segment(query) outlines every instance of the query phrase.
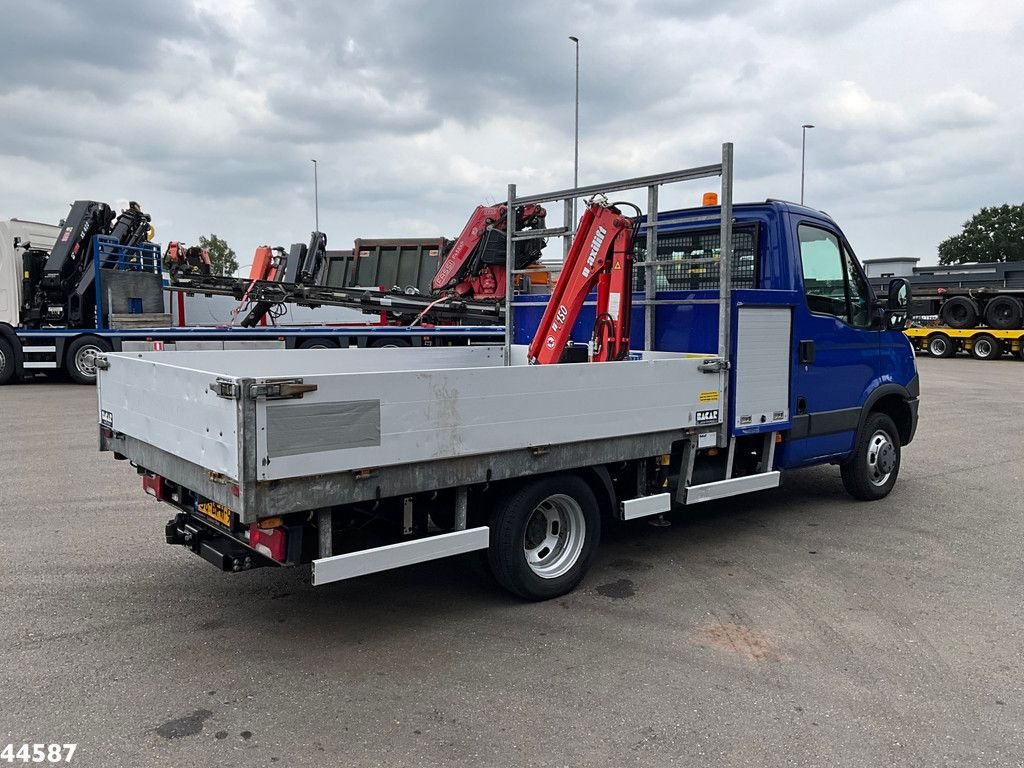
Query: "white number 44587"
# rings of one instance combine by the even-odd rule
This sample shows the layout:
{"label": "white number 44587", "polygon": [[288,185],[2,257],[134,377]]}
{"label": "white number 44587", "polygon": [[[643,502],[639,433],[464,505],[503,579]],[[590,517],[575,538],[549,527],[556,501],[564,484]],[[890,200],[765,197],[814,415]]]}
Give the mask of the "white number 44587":
{"label": "white number 44587", "polygon": [[70,762],[77,748],[77,744],[40,744],[6,744],[0,752],[0,761],[8,763],[49,763]]}

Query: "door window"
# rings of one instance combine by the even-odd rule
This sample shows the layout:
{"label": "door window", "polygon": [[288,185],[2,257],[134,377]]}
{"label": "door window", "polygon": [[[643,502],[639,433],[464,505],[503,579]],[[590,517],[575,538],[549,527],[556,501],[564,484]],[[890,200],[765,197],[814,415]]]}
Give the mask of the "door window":
{"label": "door window", "polygon": [[801,224],[798,228],[805,293],[808,307],[814,313],[831,315],[857,327],[868,327],[870,323],[870,295],[863,277],[857,268],[853,255],[841,245],[836,235],[821,228]]}

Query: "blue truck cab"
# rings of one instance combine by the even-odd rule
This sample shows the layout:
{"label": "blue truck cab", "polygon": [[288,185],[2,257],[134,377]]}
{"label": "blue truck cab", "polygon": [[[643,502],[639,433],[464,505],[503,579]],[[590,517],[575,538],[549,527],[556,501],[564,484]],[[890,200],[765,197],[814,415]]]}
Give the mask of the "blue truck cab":
{"label": "blue truck cab", "polygon": [[[784,424],[731,423],[730,436],[739,437],[777,430],[780,441],[774,454],[774,469],[788,469],[827,463],[840,464],[846,489],[857,498],[878,499],[891,491],[899,470],[900,448],[912,442],[918,421],[919,380],[912,347],[903,332],[910,286],[896,279],[888,297],[876,297],[844,233],[826,213],[793,203],[771,200],[760,203],[742,204],[733,207],[732,310],[735,329],[742,307],[789,308],[789,408]],[[647,323],[653,321],[653,350],[676,352],[714,352],[718,335],[718,263],[720,236],[720,207],[710,206],[659,213],[653,291],[646,287],[646,225],[639,230],[631,336],[632,349],[644,348]],[[546,296],[526,296],[515,312],[515,341],[526,344],[537,326]],[[729,413],[737,414],[735,396],[739,378],[753,375],[757,364],[738,360],[735,334],[732,339]],[[586,342],[594,323],[593,308],[578,319],[573,335],[575,341]],[[653,294],[653,308],[642,303]]]}

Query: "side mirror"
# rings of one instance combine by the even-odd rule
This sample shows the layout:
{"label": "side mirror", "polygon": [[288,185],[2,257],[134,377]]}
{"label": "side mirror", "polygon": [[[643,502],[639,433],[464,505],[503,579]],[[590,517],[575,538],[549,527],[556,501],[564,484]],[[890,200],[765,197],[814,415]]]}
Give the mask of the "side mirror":
{"label": "side mirror", "polygon": [[904,330],[909,324],[910,315],[909,310],[911,299],[911,287],[909,281],[904,278],[894,278],[889,284],[887,303],[887,308],[884,314],[884,321],[886,330],[897,331]]}
{"label": "side mirror", "polygon": [[909,281],[904,278],[895,278],[890,281],[888,291],[888,309],[893,310],[904,310],[908,309],[911,298],[911,289]]}

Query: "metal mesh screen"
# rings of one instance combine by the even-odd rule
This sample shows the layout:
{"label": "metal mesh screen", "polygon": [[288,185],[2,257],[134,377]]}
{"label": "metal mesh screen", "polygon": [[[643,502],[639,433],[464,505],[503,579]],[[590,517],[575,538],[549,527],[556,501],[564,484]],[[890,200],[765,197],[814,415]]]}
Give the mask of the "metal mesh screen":
{"label": "metal mesh screen", "polygon": [[[714,229],[661,234],[658,239],[655,274],[655,290],[718,290],[719,284],[720,230]],[[733,232],[732,288],[754,288],[756,277],[756,230],[749,228],[736,228]],[[641,234],[635,246],[635,266],[634,283],[640,291],[645,288],[646,270],[641,264],[646,261],[646,238]]]}

